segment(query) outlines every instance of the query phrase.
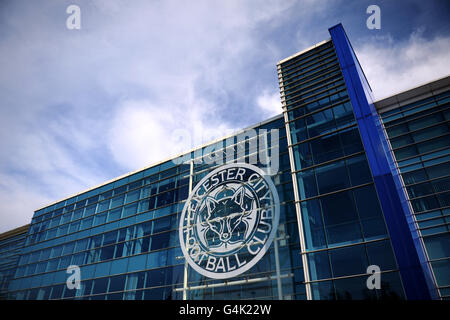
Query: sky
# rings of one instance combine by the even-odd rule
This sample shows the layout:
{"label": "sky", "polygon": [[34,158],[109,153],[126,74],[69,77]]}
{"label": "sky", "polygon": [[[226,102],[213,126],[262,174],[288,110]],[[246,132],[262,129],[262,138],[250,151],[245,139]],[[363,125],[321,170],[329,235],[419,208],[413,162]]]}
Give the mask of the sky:
{"label": "sky", "polygon": [[[40,0],[1,0],[0,8],[0,233],[29,223],[35,210],[129,172],[137,170],[217,138],[264,120],[281,112],[276,63],[280,60],[329,38],[328,28],[342,22],[377,100],[450,74],[450,1],[429,1],[267,0],[198,0],[188,1],[156,0],[96,0],[92,1]],[[78,5],[81,13],[81,30],[71,30],[66,27],[67,7],[73,4]],[[367,6],[377,4],[381,11],[381,30],[367,29]]]}

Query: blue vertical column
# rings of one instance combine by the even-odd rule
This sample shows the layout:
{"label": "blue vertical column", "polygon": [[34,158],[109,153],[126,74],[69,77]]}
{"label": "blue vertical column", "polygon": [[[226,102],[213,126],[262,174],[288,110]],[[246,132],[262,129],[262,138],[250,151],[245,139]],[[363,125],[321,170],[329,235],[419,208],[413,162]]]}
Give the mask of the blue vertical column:
{"label": "blue vertical column", "polygon": [[362,140],[373,176],[375,187],[377,191],[396,257],[407,299],[415,300],[420,299],[434,299],[438,297],[429,265],[410,209],[398,175],[392,155],[389,150],[388,143],[375,108],[371,89],[355,55],[341,23],[329,29],[329,31],[335,48],[359,129]]}

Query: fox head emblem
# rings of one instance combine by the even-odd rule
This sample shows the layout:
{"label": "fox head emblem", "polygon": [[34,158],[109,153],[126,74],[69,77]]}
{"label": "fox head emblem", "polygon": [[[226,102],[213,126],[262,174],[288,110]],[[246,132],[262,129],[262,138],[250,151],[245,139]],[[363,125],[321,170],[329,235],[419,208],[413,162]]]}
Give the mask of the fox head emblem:
{"label": "fox head emblem", "polygon": [[235,189],[224,187],[213,196],[209,195],[204,199],[204,205],[199,217],[203,237],[202,242],[208,246],[211,250],[222,251],[228,251],[241,244],[245,239],[255,224],[257,207],[257,203],[252,193],[244,186],[240,186]]}

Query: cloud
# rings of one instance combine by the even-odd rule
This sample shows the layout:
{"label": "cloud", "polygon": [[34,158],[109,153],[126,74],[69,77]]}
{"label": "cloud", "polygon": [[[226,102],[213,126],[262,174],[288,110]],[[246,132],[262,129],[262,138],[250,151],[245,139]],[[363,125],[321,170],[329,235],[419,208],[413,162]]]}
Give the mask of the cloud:
{"label": "cloud", "polygon": [[[129,170],[135,170],[177,155],[235,131],[237,129],[220,123],[213,119],[208,122],[203,119],[203,108],[193,107],[189,109],[182,103],[176,106],[159,106],[148,100],[126,100],[118,107],[109,131],[108,145],[116,161]],[[161,112],[162,109],[168,109],[172,112]]]}
{"label": "cloud", "polygon": [[[70,31],[65,28],[66,7],[74,1],[48,2],[33,6],[26,2],[12,2],[0,14],[0,97],[1,140],[0,175],[3,179],[0,188],[2,198],[0,232],[29,221],[35,209],[123,174],[180,153],[263,119],[257,111],[252,83],[264,84],[267,78],[258,75],[266,70],[272,73],[274,66],[259,70],[261,64],[277,60],[273,56],[278,53],[272,43],[261,40],[261,26],[270,31],[281,24],[280,16],[292,5],[294,1],[226,1],[200,1],[192,3],[173,1],[156,2],[100,1],[90,4],[80,2],[82,30]],[[257,48],[273,48],[262,52]]]}
{"label": "cloud", "polygon": [[412,33],[409,38],[402,41],[394,41],[391,36],[379,37],[374,37],[355,51],[371,86],[375,97],[378,100],[450,74],[450,37],[442,37],[438,36],[431,39],[426,39],[423,35],[422,29]]}
{"label": "cloud", "polygon": [[279,92],[271,92],[268,90],[264,90],[261,96],[257,97],[256,103],[259,106],[268,117],[277,115],[281,113],[282,111],[280,96]]}

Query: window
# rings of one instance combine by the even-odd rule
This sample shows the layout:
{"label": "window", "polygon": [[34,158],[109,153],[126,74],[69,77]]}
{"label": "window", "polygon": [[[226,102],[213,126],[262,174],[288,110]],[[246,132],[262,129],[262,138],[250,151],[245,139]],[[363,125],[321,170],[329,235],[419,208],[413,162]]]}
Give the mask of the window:
{"label": "window", "polygon": [[317,252],[308,254],[308,264],[310,276],[310,280],[317,280],[331,278],[331,273],[329,260],[327,251],[321,251]]}
{"label": "window", "polygon": [[136,190],[127,193],[126,200],[125,204],[133,202],[139,199],[140,191],[141,190]]}
{"label": "window", "polygon": [[[306,245],[308,249],[317,249],[324,248],[326,245],[323,225],[321,211],[320,207],[320,203],[318,199],[306,201],[301,203],[301,209],[303,221],[306,241]],[[298,228],[297,231],[293,231],[298,233]]]}
{"label": "window", "polygon": [[331,192],[350,187],[349,177],[348,179],[347,169],[343,160],[340,161],[336,162],[316,168],[318,188],[320,193],[322,194]]}
{"label": "window", "polygon": [[347,243],[354,243],[362,240],[362,236],[357,214],[352,195],[350,191],[343,192],[326,196],[320,199],[328,242],[329,245],[333,245]]}
{"label": "window", "polygon": [[108,278],[100,278],[94,280],[93,292],[91,293],[96,294],[104,293],[107,291],[108,283]]}
{"label": "window", "polygon": [[110,292],[123,291],[125,287],[125,283],[126,277],[125,275],[118,275],[120,276],[115,276],[110,278],[110,283],[108,292]]}
{"label": "window", "polygon": [[387,231],[382,212],[377,196],[376,191],[373,185],[369,185],[364,187],[353,190],[355,200],[361,222],[362,227],[364,236],[366,240],[368,240],[387,235]]}
{"label": "window", "polygon": [[[329,251],[332,270],[333,276],[336,277],[346,276],[358,274],[365,274],[367,270],[368,263],[364,245],[356,245],[347,247],[334,249]],[[365,281],[361,285],[365,285]]]}

